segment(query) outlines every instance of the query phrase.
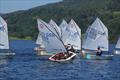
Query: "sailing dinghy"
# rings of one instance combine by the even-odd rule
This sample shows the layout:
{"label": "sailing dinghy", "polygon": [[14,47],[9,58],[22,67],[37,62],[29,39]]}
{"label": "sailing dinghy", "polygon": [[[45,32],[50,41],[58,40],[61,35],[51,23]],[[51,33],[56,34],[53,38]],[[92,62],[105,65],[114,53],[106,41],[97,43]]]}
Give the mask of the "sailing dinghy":
{"label": "sailing dinghy", "polygon": [[8,33],[7,24],[5,20],[0,16],[0,56],[4,56],[15,55],[15,53],[10,52],[9,47]]}
{"label": "sailing dinghy", "polygon": [[108,45],[109,47],[108,34],[108,29],[106,27],[98,17],[93,23],[91,26],[90,25],[86,32],[84,37],[83,40],[82,49],[83,47],[82,53],[85,53],[86,55],[83,54],[84,58],[89,59],[112,59],[112,56],[114,55],[106,54],[105,54],[101,56],[96,56],[97,49],[99,46],[104,53],[107,52],[107,54],[109,49]]}
{"label": "sailing dinghy", "polygon": [[116,45],[114,53],[115,51],[115,54],[120,54],[120,36],[119,38]]}
{"label": "sailing dinghy", "polygon": [[62,54],[67,53],[67,50],[66,49],[63,43],[60,39],[59,36],[58,36],[53,32],[54,30],[54,28],[50,28],[52,27],[40,19],[38,19],[39,23],[39,30],[41,33],[42,39],[45,46],[45,50],[49,53],[50,53],[54,54],[49,58],[49,60],[54,61],[61,62],[70,60],[74,57],[75,57],[76,54],[72,52],[68,52],[69,54],[71,55],[65,58],[59,59],[53,57],[56,57],[56,55],[60,55],[62,52]]}
{"label": "sailing dinghy", "polygon": [[76,51],[79,50],[80,52],[81,48],[81,30],[74,20],[72,18],[71,21],[69,23],[67,29],[66,27],[66,31],[68,35],[65,37],[67,37],[65,43],[65,45],[69,44],[73,46],[73,47]]}

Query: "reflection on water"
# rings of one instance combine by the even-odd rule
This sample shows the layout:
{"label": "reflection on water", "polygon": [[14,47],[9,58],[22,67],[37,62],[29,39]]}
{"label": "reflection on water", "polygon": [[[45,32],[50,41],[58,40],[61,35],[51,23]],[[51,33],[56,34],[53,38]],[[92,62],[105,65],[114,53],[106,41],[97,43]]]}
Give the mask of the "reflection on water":
{"label": "reflection on water", "polygon": [[10,59],[6,59],[0,60],[0,80],[120,80],[120,60],[120,56],[115,56],[113,60],[86,60],[80,59],[79,55],[78,57],[77,55],[76,57],[73,61],[65,63],[61,63],[53,62],[49,61],[48,58],[50,56],[37,56],[35,52],[32,50],[35,46],[33,41],[22,41],[18,40],[20,41],[12,41],[11,44],[12,50],[16,52],[16,56]]}

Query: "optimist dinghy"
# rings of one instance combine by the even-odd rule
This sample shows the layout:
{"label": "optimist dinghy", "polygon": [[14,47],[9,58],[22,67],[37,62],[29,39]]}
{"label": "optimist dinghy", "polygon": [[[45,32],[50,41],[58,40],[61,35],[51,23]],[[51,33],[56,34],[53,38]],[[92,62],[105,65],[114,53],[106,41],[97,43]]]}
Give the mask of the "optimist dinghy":
{"label": "optimist dinghy", "polygon": [[[54,61],[53,58],[55,56],[58,54],[62,53],[66,53],[67,51],[62,41],[58,35],[56,34],[55,34],[54,30],[56,30],[49,25],[40,19],[38,19],[39,23],[39,30],[41,33],[42,39],[45,46],[45,50],[49,53],[49,52],[54,54],[49,58],[49,60]],[[58,62],[63,61],[61,62],[71,60],[74,56],[75,58],[75,53],[73,53],[69,52],[70,56],[68,56],[68,57],[64,59],[56,60]]]}
{"label": "optimist dinghy", "polygon": [[0,57],[4,56],[8,56],[11,55],[9,56],[14,55],[16,54],[14,53],[9,50],[9,46],[8,33],[7,24],[5,20],[0,16]]}
{"label": "optimist dinghy", "polygon": [[[109,47],[108,34],[108,30],[106,26],[105,28],[105,26],[99,18],[97,18],[94,22],[87,30],[83,39],[83,43],[82,48],[83,48],[82,53],[84,57],[83,58],[89,59],[87,58],[92,59],[101,59],[99,60],[104,59],[111,59],[113,56],[114,55],[104,54],[104,51],[106,53],[107,51],[107,54],[109,49],[108,45]],[[99,48],[103,51],[103,55],[101,56],[96,56],[96,54],[92,54],[92,53],[97,52],[98,47],[101,47]]]}
{"label": "optimist dinghy", "polygon": [[105,55],[97,56],[94,54],[85,54],[87,55],[83,56],[84,59],[97,60],[112,60],[112,59],[114,55],[106,55],[108,54]]}
{"label": "optimist dinghy", "polygon": [[64,44],[67,45],[69,44],[73,46],[73,47],[76,51],[80,51],[81,49],[81,30],[74,20],[72,18],[71,21],[69,23],[67,29],[66,27],[66,32],[69,34],[66,36],[66,40]]}

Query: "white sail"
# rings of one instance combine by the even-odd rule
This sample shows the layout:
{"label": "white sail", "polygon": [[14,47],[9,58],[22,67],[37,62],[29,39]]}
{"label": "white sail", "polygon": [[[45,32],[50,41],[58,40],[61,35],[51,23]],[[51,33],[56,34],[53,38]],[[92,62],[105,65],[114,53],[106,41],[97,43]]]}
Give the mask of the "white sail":
{"label": "white sail", "polygon": [[65,43],[65,42],[67,38],[66,36],[68,35],[68,31],[67,33],[66,29],[68,25],[66,21],[64,19],[61,24],[59,26],[61,30],[61,38],[64,43]]}
{"label": "white sail", "polygon": [[120,36],[117,42],[116,47],[116,48],[120,49]]}
{"label": "white sail", "polygon": [[77,25],[73,19],[72,19],[68,25],[67,30],[69,34],[67,37],[65,44],[69,44],[73,45],[73,48],[79,50],[81,49],[81,30],[78,25]]}
{"label": "white sail", "polygon": [[39,32],[36,42],[36,44],[41,45],[42,43],[42,38],[40,34],[40,32]]}
{"label": "white sail", "polygon": [[50,30],[53,29],[53,28],[50,29],[50,26],[51,25],[49,25],[40,19],[36,20],[38,21],[38,25],[40,25],[38,27],[40,32],[41,32],[42,39],[45,46],[46,51],[48,52],[57,53],[62,52],[66,52],[66,50],[63,44],[60,40],[55,34],[56,33],[52,32],[54,30]]}
{"label": "white sail", "polygon": [[86,32],[84,37],[83,42],[82,48],[90,50],[97,50],[98,47],[101,47],[101,50],[106,51],[108,51],[109,46],[108,48],[109,44],[108,39],[108,29],[106,27],[98,17],[93,23],[91,26],[90,25]]}
{"label": "white sail", "polygon": [[9,49],[9,45],[8,34],[7,24],[5,20],[0,16],[0,49]]}
{"label": "white sail", "polygon": [[49,23],[49,25],[53,28],[55,28],[50,30],[54,30],[53,31],[59,38],[61,38],[61,31],[57,24],[56,23],[56,22],[51,19]]}
{"label": "white sail", "polygon": [[42,38],[40,32],[39,32],[36,42],[36,44],[43,48],[45,47],[43,43]]}

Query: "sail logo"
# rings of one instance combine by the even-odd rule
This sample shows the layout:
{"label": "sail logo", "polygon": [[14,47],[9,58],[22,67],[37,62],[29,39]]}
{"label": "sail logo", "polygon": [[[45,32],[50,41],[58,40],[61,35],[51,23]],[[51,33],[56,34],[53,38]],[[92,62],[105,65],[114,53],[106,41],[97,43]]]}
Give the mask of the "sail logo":
{"label": "sail logo", "polygon": [[67,27],[65,30],[65,31],[69,32],[70,31]]}
{"label": "sail logo", "polygon": [[40,28],[43,29],[44,27],[44,25],[43,24],[39,24]]}
{"label": "sail logo", "polygon": [[98,34],[103,35],[105,35],[105,32],[98,31]]}
{"label": "sail logo", "polygon": [[93,28],[92,28],[89,30],[90,34],[89,32],[88,37],[95,40],[95,39],[101,35],[104,36],[105,34],[105,32],[102,32],[97,30]]}
{"label": "sail logo", "polygon": [[70,32],[69,37],[69,39],[75,41],[79,35],[79,33],[77,32],[72,33],[74,32]]}
{"label": "sail logo", "polygon": [[72,25],[69,27],[74,28],[74,24],[70,24]]}
{"label": "sail logo", "polygon": [[55,25],[54,24],[50,24],[51,27],[55,27]]}
{"label": "sail logo", "polygon": [[97,30],[93,28],[92,27],[89,31],[88,37],[94,40],[96,39],[97,35]]}

